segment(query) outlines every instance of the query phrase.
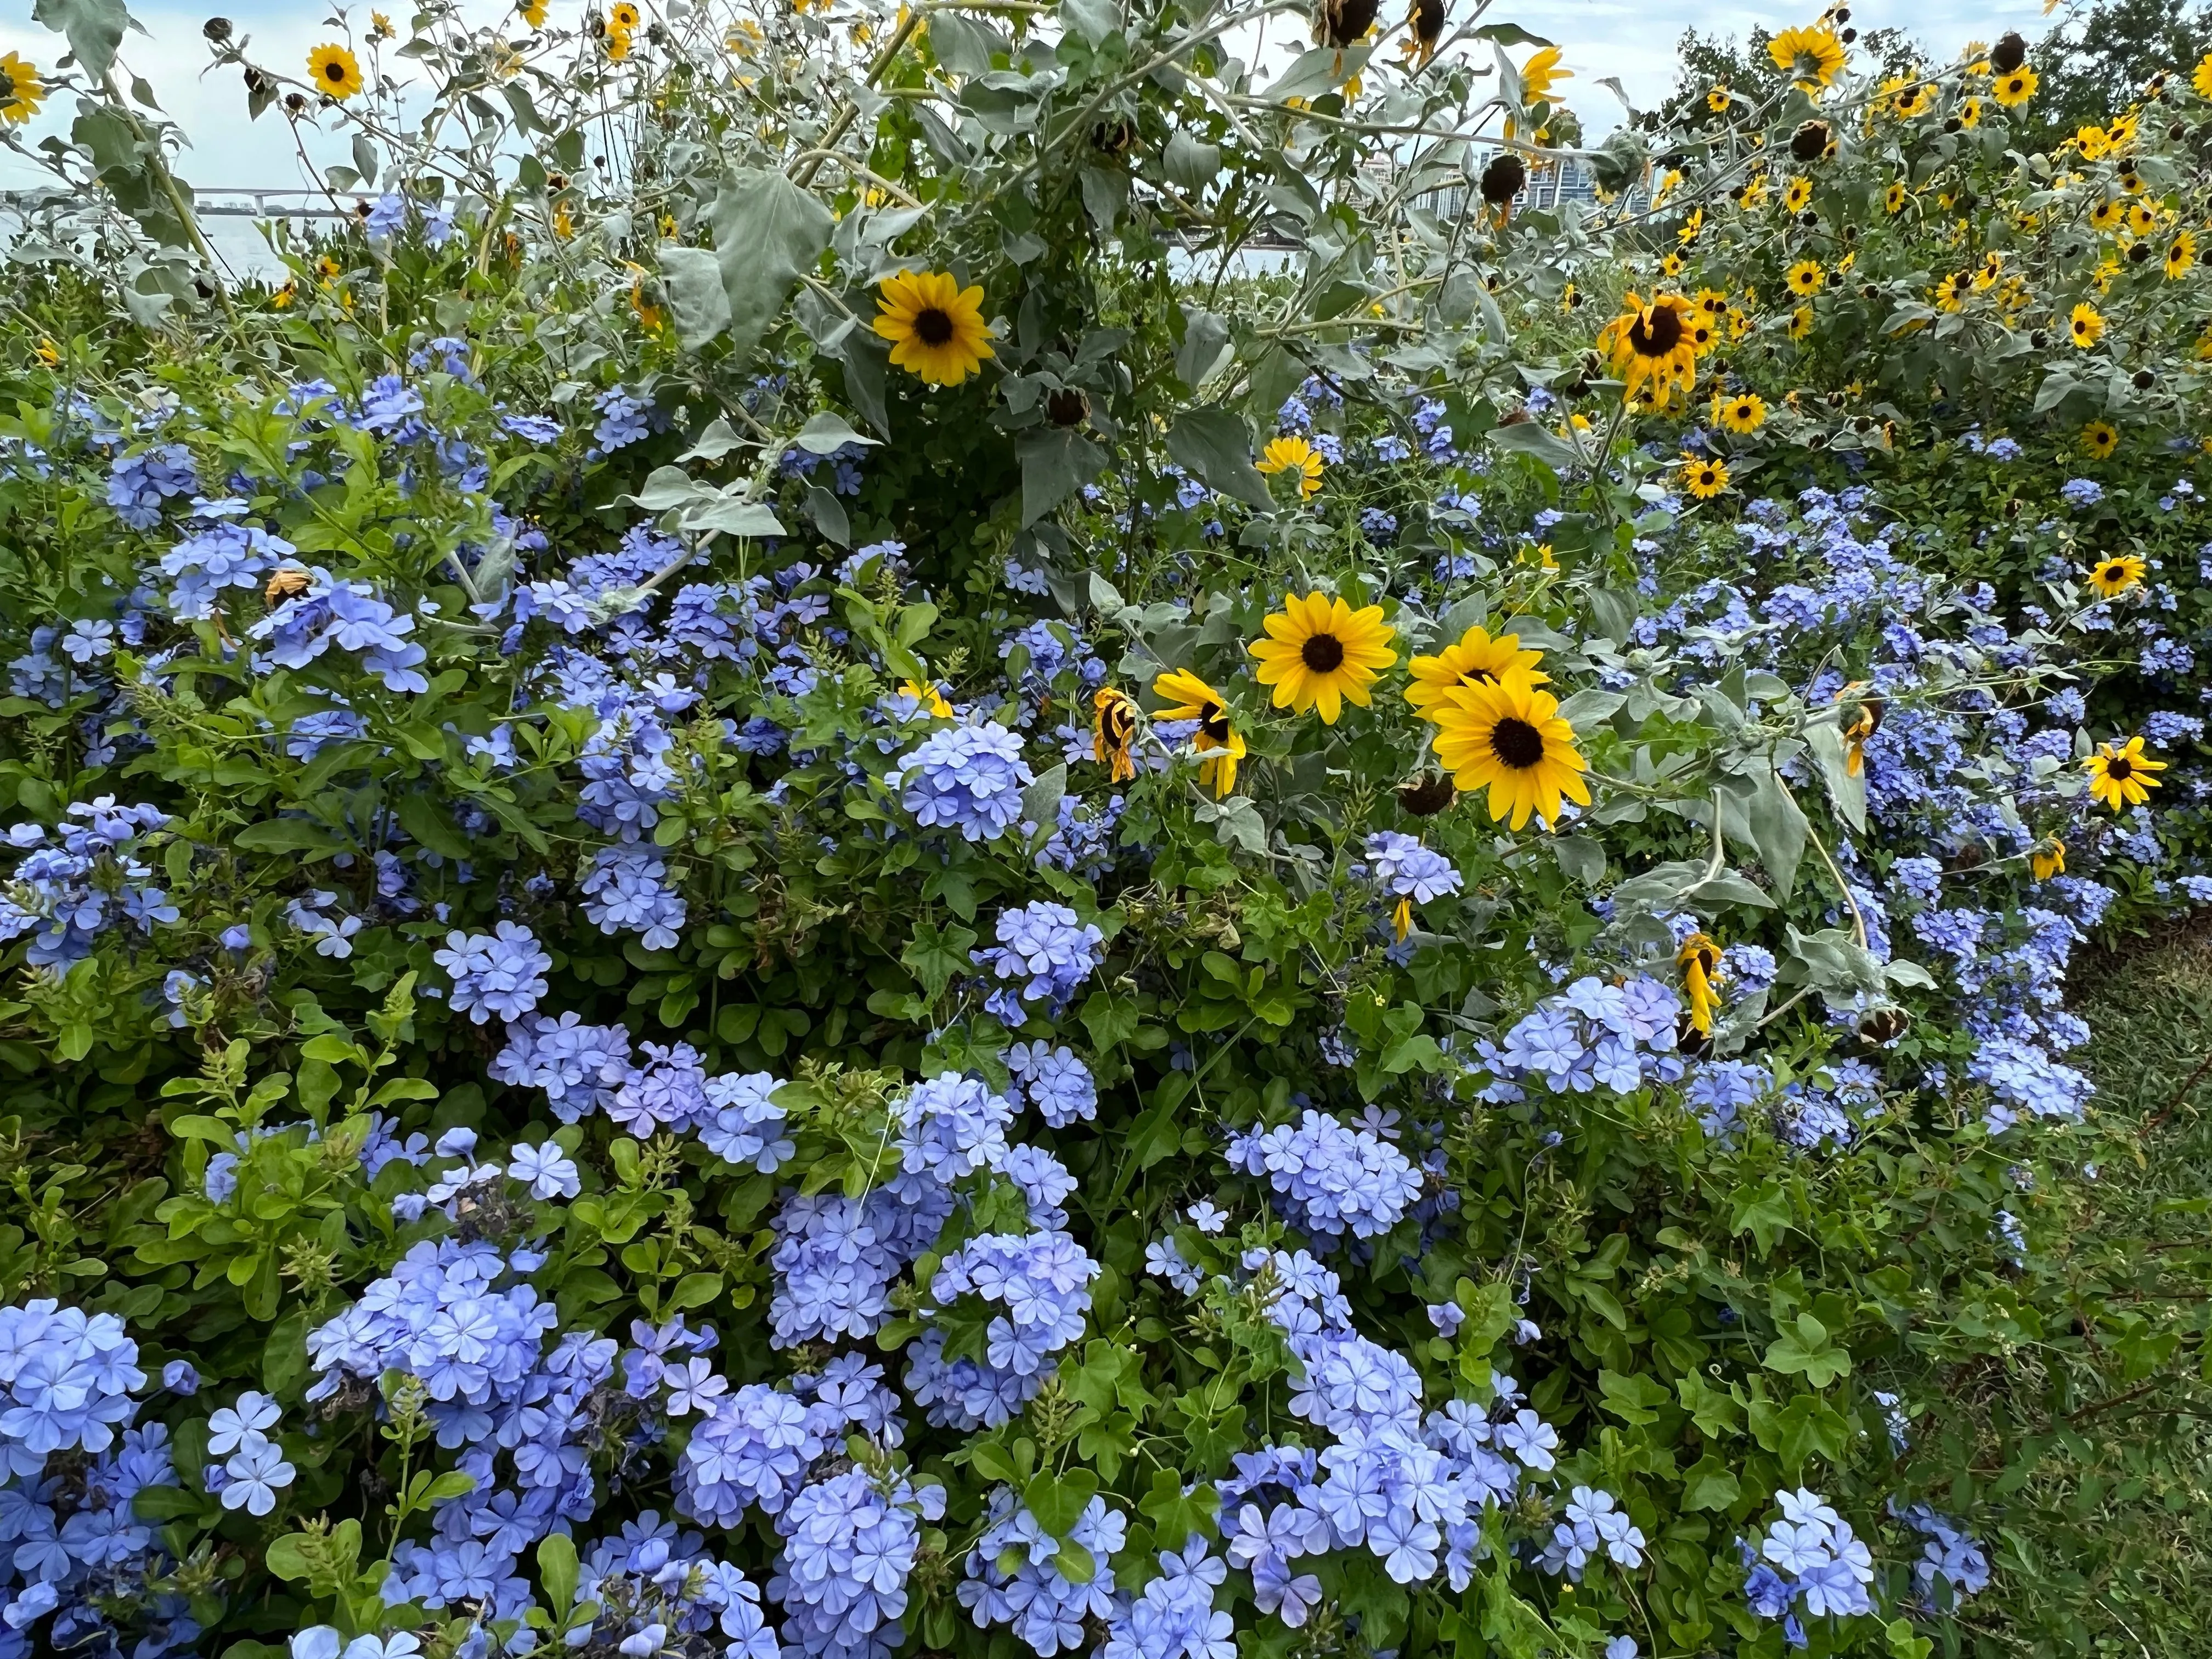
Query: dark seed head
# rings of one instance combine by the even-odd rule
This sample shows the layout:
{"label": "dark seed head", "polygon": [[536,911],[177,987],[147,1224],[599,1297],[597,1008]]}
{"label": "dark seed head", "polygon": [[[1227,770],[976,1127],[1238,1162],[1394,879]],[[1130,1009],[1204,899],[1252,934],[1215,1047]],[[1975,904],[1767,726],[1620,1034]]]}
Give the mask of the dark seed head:
{"label": "dark seed head", "polygon": [[2000,74],[2009,74],[2020,69],[2025,62],[2027,46],[2023,37],[2015,30],[2001,36],[1990,53],[1990,66]]}
{"label": "dark seed head", "polygon": [[1480,176],[1479,189],[1483,200],[1494,207],[1502,207],[1510,203],[1524,187],[1527,180],[1527,168],[1519,156],[1510,153],[1501,153],[1487,165]]}
{"label": "dark seed head", "polygon": [[1396,792],[1397,800],[1401,811],[1416,817],[1432,816],[1445,810],[1452,805],[1456,793],[1454,782],[1448,775],[1436,770],[1426,770],[1415,778],[1400,785]]}
{"label": "dark seed head", "polygon": [[2156,377],[2153,371],[2147,368],[2136,370],[2132,378],[2132,383],[2137,390],[2148,391],[2155,384]]}
{"label": "dark seed head", "polygon": [[1832,131],[1826,122],[1809,118],[1795,130],[1790,141],[1790,152],[1794,159],[1802,162],[1810,162],[1821,157],[1829,144]]}
{"label": "dark seed head", "polygon": [[1044,405],[1047,416],[1053,425],[1065,428],[1079,428],[1087,421],[1090,412],[1090,400],[1081,390],[1073,388],[1060,388],[1048,394]]}
{"label": "dark seed head", "polygon": [[210,17],[203,24],[203,34],[210,42],[220,45],[231,39],[234,27],[229,19],[219,15]]}

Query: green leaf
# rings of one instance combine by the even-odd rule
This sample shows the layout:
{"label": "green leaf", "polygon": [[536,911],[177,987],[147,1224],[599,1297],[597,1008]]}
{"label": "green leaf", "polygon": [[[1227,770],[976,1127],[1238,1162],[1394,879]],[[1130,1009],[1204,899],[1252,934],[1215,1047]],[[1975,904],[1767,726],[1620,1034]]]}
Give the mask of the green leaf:
{"label": "green leaf", "polygon": [[1578,464],[1578,458],[1575,449],[1540,422],[1534,419],[1496,426],[1487,435],[1498,447],[1532,457],[1558,473]]}
{"label": "green leaf", "polygon": [[481,856],[482,851],[458,830],[442,810],[427,794],[411,793],[398,798],[394,811],[402,828],[416,842],[441,856],[458,860]]}
{"label": "green leaf", "polygon": [[1078,431],[1047,427],[1024,434],[1017,446],[1022,470],[1022,524],[1024,528],[1042,518],[1099,472],[1107,460],[1106,452]]}
{"label": "green leaf", "polygon": [[301,854],[318,860],[345,849],[347,843],[329,830],[300,817],[283,817],[248,825],[232,837],[232,844],[246,850],[283,854]]}
{"label": "green leaf", "polygon": [[1602,1409],[1632,1426],[1657,1423],[1661,1415],[1659,1408],[1672,1403],[1672,1396],[1663,1384],[1649,1375],[1620,1373],[1601,1369],[1598,1375]]}
{"label": "green leaf", "polygon": [[1154,1474],[1148,1495],[1139,1501],[1139,1509],[1152,1523],[1157,1547],[1163,1551],[1179,1551],[1192,1533],[1202,1533],[1210,1538],[1215,1535],[1213,1491],[1210,1485],[1202,1484],[1188,1494],[1184,1493],[1181,1476],[1175,1469],[1160,1469]]}
{"label": "green leaf", "polygon": [[1769,1346],[1762,1362],[1766,1369],[1785,1375],[1802,1375],[1814,1388],[1824,1388],[1852,1369],[1848,1353],[1830,1346],[1827,1328],[1810,1313],[1802,1314]]}
{"label": "green leaf", "polygon": [[1793,1212],[1788,1198],[1778,1182],[1769,1180],[1755,1187],[1739,1188],[1731,1196],[1731,1237],[1751,1233],[1762,1256],[1770,1253],[1793,1221]]}
{"label": "green leaf", "polygon": [[72,54],[88,76],[96,82],[109,72],[125,30],[132,23],[123,0],[36,0],[32,15],[52,30],[66,34]]}
{"label": "green leaf", "polygon": [[899,962],[921,983],[927,998],[933,1002],[941,996],[953,976],[969,971],[972,963],[969,953],[978,937],[974,930],[956,924],[944,930],[927,921],[917,925]]}
{"label": "green leaf", "polygon": [[678,340],[686,349],[696,351],[729,329],[732,319],[729,295],[717,255],[711,250],[665,244],[659,248],[659,261],[662,286],[667,296]]}
{"label": "green leaf", "polygon": [[541,1582],[550,1605],[559,1618],[573,1607],[580,1577],[580,1562],[573,1539],[564,1534],[553,1533],[539,1543],[536,1557]]}
{"label": "green leaf", "polygon": [[1790,894],[1808,840],[1808,823],[1805,815],[1778,775],[1770,768],[1759,775],[1747,810],[1752,839],[1778,894],[1786,898]]}
{"label": "green leaf", "polygon": [[1242,416],[1223,408],[1190,410],[1178,416],[1167,439],[1170,457],[1211,488],[1262,510],[1273,507],[1266,478],[1253,465],[1250,433]]}
{"label": "green leaf", "polygon": [[801,274],[812,270],[829,244],[836,222],[827,207],[779,170],[734,169],[725,176],[713,214],[714,237],[728,304],[728,328],[734,353],[748,355],[778,319]]}
{"label": "green leaf", "polygon": [[1040,1475],[1028,1485],[1023,1501],[1043,1529],[1060,1539],[1065,1539],[1081,1519],[1086,1507],[1099,1488],[1097,1477],[1086,1468],[1074,1468],[1060,1475]]}
{"label": "green leaf", "polygon": [[1681,1505],[1686,1511],[1724,1511],[1741,1498],[1740,1481],[1731,1468],[1710,1452],[1689,1471],[1685,1480]]}

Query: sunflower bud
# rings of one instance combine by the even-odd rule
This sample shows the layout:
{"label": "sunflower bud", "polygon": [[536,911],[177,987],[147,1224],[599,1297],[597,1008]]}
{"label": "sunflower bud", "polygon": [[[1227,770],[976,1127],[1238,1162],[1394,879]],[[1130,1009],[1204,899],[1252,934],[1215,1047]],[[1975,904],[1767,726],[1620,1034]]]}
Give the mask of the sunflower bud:
{"label": "sunflower bud", "polygon": [[1430,769],[1400,785],[1395,793],[1400,809],[1410,816],[1420,817],[1436,815],[1449,807],[1455,799],[1456,790],[1451,777],[1439,771]]}
{"label": "sunflower bud", "polygon": [[1048,419],[1056,428],[1071,428],[1081,426],[1088,420],[1091,409],[1090,400],[1085,393],[1076,388],[1060,388],[1048,393],[1044,400],[1044,410]]}
{"label": "sunflower bud", "polygon": [[1527,167],[1517,155],[1502,152],[1486,167],[1480,179],[1479,188],[1482,200],[1494,207],[1503,207],[1510,204],[1525,186],[1527,180]]}
{"label": "sunflower bud", "polygon": [[1801,125],[1792,135],[1790,148],[1793,158],[1801,162],[1810,162],[1820,158],[1827,149],[1831,138],[1831,130],[1826,123],[1817,119],[1808,119]]}

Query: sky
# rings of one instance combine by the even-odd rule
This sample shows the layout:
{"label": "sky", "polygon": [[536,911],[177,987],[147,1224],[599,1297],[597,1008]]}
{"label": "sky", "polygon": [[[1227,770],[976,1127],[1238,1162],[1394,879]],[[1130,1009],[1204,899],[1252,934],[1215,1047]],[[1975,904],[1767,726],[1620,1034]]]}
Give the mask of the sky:
{"label": "sky", "polygon": [[[151,82],[162,109],[186,131],[193,146],[178,170],[196,188],[291,187],[307,182],[287,123],[277,111],[250,122],[237,70],[202,77],[209,56],[199,29],[209,11],[222,4],[258,60],[301,74],[311,46],[339,35],[313,8],[278,6],[269,0],[208,0],[205,9],[132,8],[148,33],[126,36],[122,59],[128,70]],[[1639,108],[1658,102],[1674,82],[1674,46],[1686,27],[1739,40],[1757,25],[1773,30],[1810,20],[1818,9],[1813,0],[1794,9],[1685,0],[1545,0],[1541,7],[1497,0],[1489,15],[1494,21],[1513,21],[1559,44],[1576,79],[1560,88],[1594,137],[1617,124],[1620,106],[1595,81],[1616,76]],[[2039,0],[1858,0],[1851,21],[1863,31],[1884,27],[1908,27],[1940,59],[1947,59],[1971,38],[1988,41],[2011,27],[2036,40],[2050,27]],[[14,51],[37,66],[51,65],[62,51],[61,37],[29,21],[27,0],[0,0],[0,52]],[[69,99],[57,97],[27,132],[30,139],[66,129],[73,113]],[[45,183],[45,175],[11,155],[0,154],[0,188]],[[310,154],[319,165],[345,160],[345,141],[303,128]],[[507,9],[502,0],[474,0],[488,18]],[[581,9],[580,0],[556,0],[556,11]],[[395,17],[406,15],[404,0],[386,0]],[[352,13],[365,28],[368,8]]]}

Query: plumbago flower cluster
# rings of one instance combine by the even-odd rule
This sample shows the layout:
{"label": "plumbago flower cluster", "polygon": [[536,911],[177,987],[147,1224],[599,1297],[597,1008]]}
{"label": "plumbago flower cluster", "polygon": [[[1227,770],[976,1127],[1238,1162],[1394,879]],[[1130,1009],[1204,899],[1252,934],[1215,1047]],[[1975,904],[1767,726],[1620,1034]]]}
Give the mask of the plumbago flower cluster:
{"label": "plumbago flower cluster", "polygon": [[[2212,897],[2195,845],[2204,714],[2191,680],[2212,613],[2183,452],[2025,471],[2075,444],[2044,417],[2084,402],[2194,437],[2197,371],[2133,372],[2202,281],[2174,259],[2192,154],[2163,116],[2094,139],[2010,178],[2016,66],[1862,87],[1825,28],[1778,40],[1773,87],[1721,88],[1643,194],[1515,212],[1519,151],[1486,166],[1456,229],[1413,196],[1468,185],[1455,148],[1377,198],[1358,126],[1565,132],[1553,58],[1468,62],[1421,8],[1386,61],[1324,7],[1316,49],[1270,86],[1218,56],[1223,15],[1073,3],[1047,14],[744,19],[693,64],[698,16],[425,36],[404,61],[494,64],[525,185],[375,154],[382,198],[265,295],[220,289],[222,356],[178,359],[198,300],[149,262],[121,288],[52,283],[0,325],[0,1652],[252,1659],[696,1659],[1603,1653],[1608,1658],[2087,1650],[2027,1593],[2056,1572],[2128,1583],[2080,1528],[2143,1451],[2120,1401],[2198,1387],[2207,1322],[2195,1246],[2081,1258],[2112,1145],[2066,975],[2099,930]],[[2033,342],[2022,295],[2091,280],[2008,244],[1966,272],[1925,219],[1973,186],[2003,225],[2075,206],[2090,168],[2122,216],[2086,343]],[[1192,240],[1258,199],[1303,246],[1292,283],[1185,280]],[[333,43],[298,119],[345,123],[382,79]],[[1683,217],[1665,269],[1607,246],[1613,214]],[[1817,228],[1883,197],[1877,158],[1908,197],[1816,259]],[[1645,173],[1627,132],[1599,153],[1608,192]],[[1920,353],[1917,379],[1859,359],[1863,338]],[[561,135],[609,131],[609,166]]]}

